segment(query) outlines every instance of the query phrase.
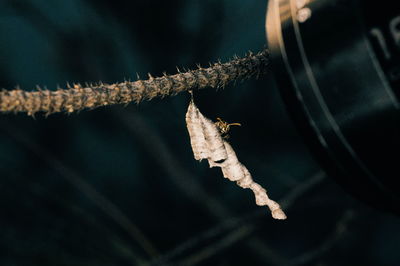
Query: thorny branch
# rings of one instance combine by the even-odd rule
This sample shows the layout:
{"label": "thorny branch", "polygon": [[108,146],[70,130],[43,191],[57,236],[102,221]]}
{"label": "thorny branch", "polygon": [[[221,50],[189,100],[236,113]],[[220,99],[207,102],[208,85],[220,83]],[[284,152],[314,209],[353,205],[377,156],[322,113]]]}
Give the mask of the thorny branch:
{"label": "thorny branch", "polygon": [[25,91],[18,88],[14,90],[7,91],[7,90],[0,91],[0,112],[23,112],[32,116],[38,112],[44,112],[46,115],[59,112],[66,112],[70,113],[86,109],[92,109],[101,106],[117,104],[126,104],[132,102],[140,103],[145,100],[150,100],[156,97],[172,96],[184,91],[196,90],[208,87],[217,88],[221,88],[234,81],[238,81],[261,75],[265,73],[269,62],[269,53],[266,49],[256,54],[250,53],[242,58],[235,57],[234,59],[226,63],[215,63],[206,68],[198,67],[197,69],[188,71],[183,73],[178,70],[178,74],[172,75],[163,74],[165,76],[153,78],[149,73],[149,79],[145,80],[129,81],[113,84],[100,83],[95,85],[90,85],[82,86],[81,84],[67,85],[68,89],[63,89],[59,88],[55,91],[38,89],[35,91]]}

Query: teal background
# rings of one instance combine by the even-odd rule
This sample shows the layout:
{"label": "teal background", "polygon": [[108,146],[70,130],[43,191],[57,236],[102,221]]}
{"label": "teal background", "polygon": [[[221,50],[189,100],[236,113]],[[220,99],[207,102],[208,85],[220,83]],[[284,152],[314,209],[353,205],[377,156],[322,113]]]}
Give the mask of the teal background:
{"label": "teal background", "polygon": [[[299,190],[314,177],[323,175],[306,148],[286,112],[271,73],[256,80],[250,80],[218,90],[206,89],[195,94],[195,99],[201,111],[210,118],[222,117],[225,121],[242,123],[242,127],[232,129],[230,140],[240,159],[253,174],[254,178],[267,188],[272,199],[283,199],[297,190],[298,196],[287,209],[289,219],[283,222],[272,220],[267,210],[256,206],[250,193],[223,179],[219,169],[208,169],[206,162],[199,163],[193,159],[184,118],[189,99],[188,94],[125,106],[110,106],[73,114],[38,115],[34,118],[21,114],[1,114],[0,119],[0,265],[399,265],[400,218],[370,208],[352,198],[327,177],[317,179],[318,183],[304,191]],[[204,66],[219,59],[226,62],[236,54],[242,57],[249,49],[255,52],[265,48],[264,24],[267,1],[211,0],[132,1],[78,0],[1,0],[0,5],[0,87],[12,90],[16,85],[28,91],[38,86],[55,89],[57,85],[65,87],[67,82],[116,82],[151,74],[175,73],[177,68],[194,68],[198,62]],[[142,234],[156,251],[148,250]]]}

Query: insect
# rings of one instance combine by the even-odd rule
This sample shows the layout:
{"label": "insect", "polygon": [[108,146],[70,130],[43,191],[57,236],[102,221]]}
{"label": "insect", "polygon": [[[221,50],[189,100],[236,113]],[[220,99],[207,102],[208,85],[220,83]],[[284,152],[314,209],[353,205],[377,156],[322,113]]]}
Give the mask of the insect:
{"label": "insect", "polygon": [[219,130],[221,134],[221,136],[225,139],[229,139],[229,137],[228,133],[230,129],[230,126],[241,126],[241,124],[239,123],[228,123],[222,120],[221,118],[217,117],[217,122],[215,122],[215,124]]}

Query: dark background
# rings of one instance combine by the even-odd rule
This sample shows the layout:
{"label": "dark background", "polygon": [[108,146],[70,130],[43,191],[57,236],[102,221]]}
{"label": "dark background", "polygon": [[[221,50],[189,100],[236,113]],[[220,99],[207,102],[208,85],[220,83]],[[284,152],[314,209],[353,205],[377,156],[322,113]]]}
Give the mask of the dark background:
{"label": "dark background", "polygon": [[[288,117],[271,74],[218,90],[207,89],[194,94],[201,111],[210,118],[222,117],[225,121],[242,123],[242,127],[232,128],[230,140],[240,159],[253,174],[254,178],[268,189],[270,196],[283,204],[288,216],[286,221],[274,221],[266,208],[257,207],[250,191],[241,189],[223,178],[218,169],[208,169],[206,162],[199,163],[193,159],[184,119],[189,97],[186,93],[171,98],[159,99],[137,105],[105,107],[73,114],[37,115],[34,119],[25,115],[1,114],[0,122],[0,265],[260,265],[399,265],[400,221],[398,217],[374,210],[353,199],[324,174],[311,157]],[[135,1],[77,0],[0,0],[0,88],[11,89],[18,85],[27,90],[35,89],[36,84],[53,90],[58,85],[65,88],[66,82],[114,82],[136,78],[136,73],[143,77],[149,72],[158,76],[164,71],[173,74],[177,67],[193,68],[198,63],[204,65],[219,59],[226,61],[235,54],[242,55],[249,50],[258,51],[265,47],[264,25],[266,1],[214,0]]]}

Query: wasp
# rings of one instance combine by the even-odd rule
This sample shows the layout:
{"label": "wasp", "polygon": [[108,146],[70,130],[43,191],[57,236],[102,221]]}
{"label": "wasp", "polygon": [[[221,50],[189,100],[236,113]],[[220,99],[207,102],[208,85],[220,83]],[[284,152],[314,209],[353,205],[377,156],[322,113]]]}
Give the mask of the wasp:
{"label": "wasp", "polygon": [[218,128],[221,135],[224,139],[229,139],[230,136],[228,134],[229,131],[231,126],[241,126],[241,124],[239,123],[228,123],[222,120],[221,118],[217,117],[217,122],[215,122],[216,127]]}

